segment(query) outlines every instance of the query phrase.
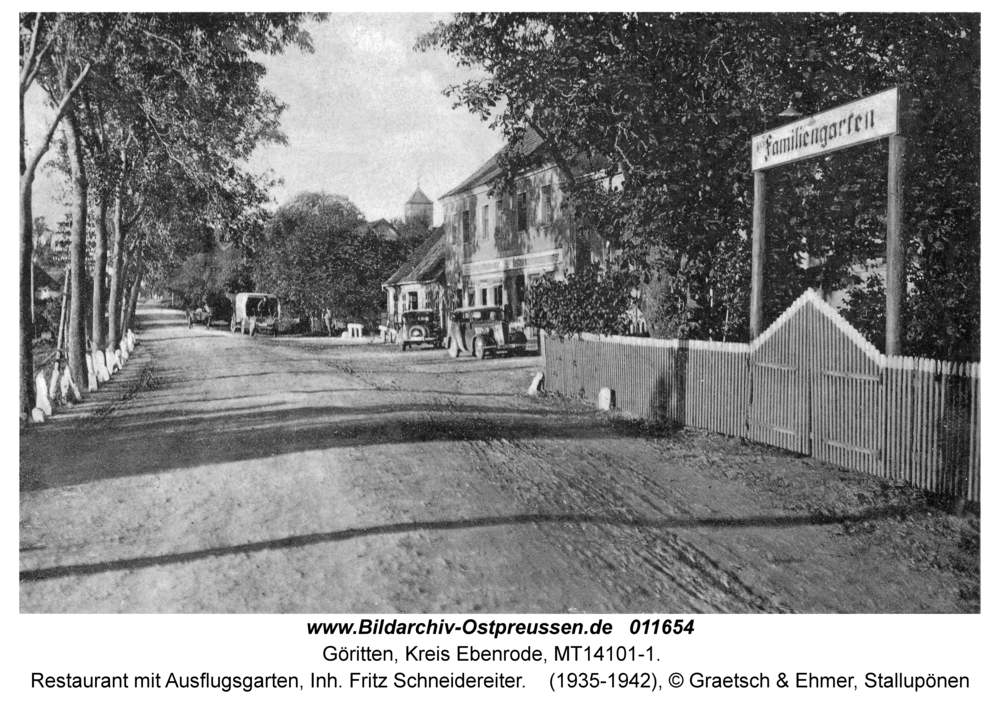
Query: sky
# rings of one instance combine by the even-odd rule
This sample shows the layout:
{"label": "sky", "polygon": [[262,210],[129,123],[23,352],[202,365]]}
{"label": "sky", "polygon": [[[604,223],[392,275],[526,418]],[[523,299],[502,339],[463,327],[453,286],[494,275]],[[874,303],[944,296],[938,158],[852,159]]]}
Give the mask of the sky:
{"label": "sky", "polygon": [[259,149],[252,164],[255,169],[269,168],[286,181],[276,195],[280,202],[304,190],[319,190],[346,195],[371,219],[403,217],[403,204],[419,186],[433,201],[458,184],[503,146],[498,134],[464,108],[453,109],[454,100],[443,96],[442,90],[473,75],[455,67],[454,60],[438,49],[423,53],[412,50],[418,36],[448,15],[416,14],[334,14],[325,22],[308,25],[316,52],[310,56],[297,50],[263,61],[269,70],[263,85],[289,106],[281,122],[290,143]]}
{"label": "sky", "polygon": [[[454,60],[438,49],[423,53],[412,50],[418,36],[448,14],[332,14],[327,21],[306,24],[316,52],[309,54],[292,48],[281,56],[259,58],[269,71],[262,84],[288,106],[280,123],[289,143],[259,147],[248,167],[256,173],[270,170],[285,183],[272,192],[278,206],[302,191],[324,191],[349,197],[370,220],[402,218],[404,204],[419,186],[433,200],[452,189],[503,146],[500,136],[484,122],[442,94],[444,88],[473,76],[469,71],[456,68]],[[40,172],[34,191],[34,212],[54,224],[66,210],[59,204],[65,193],[62,177]],[[28,105],[28,121],[40,124],[43,110],[38,100]],[[441,219],[440,205],[436,204],[436,223]]]}

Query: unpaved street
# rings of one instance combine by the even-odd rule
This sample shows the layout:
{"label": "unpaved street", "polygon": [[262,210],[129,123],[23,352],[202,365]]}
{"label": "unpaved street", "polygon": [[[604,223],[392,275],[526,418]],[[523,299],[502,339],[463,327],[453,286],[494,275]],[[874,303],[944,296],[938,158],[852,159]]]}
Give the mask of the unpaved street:
{"label": "unpaved street", "polygon": [[540,357],[479,361],[434,350],[400,352],[395,346],[345,344],[321,338],[253,338],[186,326],[179,311],[141,307],[142,341],[125,372],[77,408],[21,433],[20,606],[24,612],[598,612],[962,612],[979,610],[979,520],[949,518],[912,491],[754,445],[691,430],[665,431],[593,411],[579,402],[525,395]]}

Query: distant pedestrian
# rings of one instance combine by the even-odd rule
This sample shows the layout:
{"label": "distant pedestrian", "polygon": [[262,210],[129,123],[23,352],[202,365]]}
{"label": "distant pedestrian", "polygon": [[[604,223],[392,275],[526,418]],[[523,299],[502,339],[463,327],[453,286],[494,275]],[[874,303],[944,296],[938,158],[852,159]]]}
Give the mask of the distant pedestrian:
{"label": "distant pedestrian", "polygon": [[329,337],[333,337],[333,323],[332,312],[330,308],[326,308],[323,313],[323,318],[325,327]]}

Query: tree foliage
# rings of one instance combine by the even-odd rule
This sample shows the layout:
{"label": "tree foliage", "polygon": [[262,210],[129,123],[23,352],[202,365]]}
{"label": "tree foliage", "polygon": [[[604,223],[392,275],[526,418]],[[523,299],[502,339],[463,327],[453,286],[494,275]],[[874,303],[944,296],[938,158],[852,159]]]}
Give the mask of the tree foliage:
{"label": "tree foliage", "polygon": [[382,282],[402,261],[400,244],[382,240],[368,225],[361,211],[345,197],[305,191],[280,207],[265,227],[263,239],[254,257],[254,272],[258,288],[278,295],[289,304],[289,310],[301,313],[318,312],[329,307],[335,317],[374,322],[383,306]]}
{"label": "tree foliage", "polygon": [[[748,150],[751,136],[780,125],[779,114],[792,99],[801,113],[810,114],[898,85],[906,98],[903,120],[908,135],[904,227],[910,241],[909,287],[913,290],[906,347],[909,353],[956,358],[977,358],[979,343],[979,234],[980,34],[978,14],[518,14],[461,14],[421,38],[417,48],[444,48],[462,65],[482,69],[484,76],[449,88],[447,93],[502,132],[510,144],[504,162],[507,180],[527,166],[516,148],[529,127],[545,138],[548,157],[566,168],[579,155],[601,158],[624,176],[624,189],[599,198],[569,178],[578,214],[601,222],[602,236],[622,249],[624,266],[642,274],[644,306],[654,335],[692,334],[702,338],[746,338],[753,183]],[[773,319],[809,285],[827,291],[856,287],[851,311],[878,309],[877,286],[862,285],[857,270],[885,253],[886,153],[884,144],[874,143],[769,171],[768,253],[765,319]],[[870,336],[878,315],[855,319]],[[799,266],[806,252],[818,266],[805,270]]]}
{"label": "tree foliage", "polygon": [[635,278],[629,273],[621,270],[602,273],[595,265],[585,265],[568,275],[565,282],[560,282],[549,276],[542,278],[535,283],[530,291],[527,302],[532,325],[560,335],[588,332],[609,335],[622,335],[628,333],[629,313],[635,303],[632,294]]}
{"label": "tree foliage", "polygon": [[[88,225],[94,230],[93,335],[99,346],[103,339],[102,309],[106,300],[112,340],[121,332],[119,307],[126,300],[133,306],[140,278],[148,273],[164,282],[182,259],[192,254],[190,245],[175,240],[208,227],[233,240],[261,228],[269,181],[247,173],[243,165],[258,143],[283,140],[278,124],[284,107],[260,84],[265,68],[254,57],[281,52],[290,45],[311,52],[311,42],[302,25],[307,16],[300,13],[37,13],[20,15],[22,301],[21,324],[21,413],[30,409],[31,362],[25,275],[32,254],[31,181],[59,121],[67,134],[67,172],[73,175],[72,278],[73,305],[69,341],[70,362],[77,380],[83,377],[82,265]],[[55,113],[41,144],[26,148],[24,96],[34,84],[45,89]],[[105,257],[110,254],[110,292],[105,287]],[[109,220],[114,237],[109,243]]]}

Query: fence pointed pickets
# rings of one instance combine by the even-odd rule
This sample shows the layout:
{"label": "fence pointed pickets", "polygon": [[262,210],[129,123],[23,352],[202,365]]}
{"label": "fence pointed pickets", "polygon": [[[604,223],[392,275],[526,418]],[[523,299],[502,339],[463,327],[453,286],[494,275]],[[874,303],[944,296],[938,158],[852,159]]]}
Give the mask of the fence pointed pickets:
{"label": "fence pointed pickets", "polygon": [[565,338],[545,336],[545,379],[549,391],[596,400],[601,387],[615,391],[617,409],[629,415],[664,420],[771,444],[874,475],[905,481],[921,488],[978,502],[981,494],[980,365],[882,354],[815,292],[807,291],[762,334],[749,344],[649,339],[584,334]]}

